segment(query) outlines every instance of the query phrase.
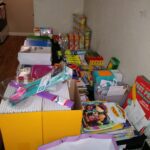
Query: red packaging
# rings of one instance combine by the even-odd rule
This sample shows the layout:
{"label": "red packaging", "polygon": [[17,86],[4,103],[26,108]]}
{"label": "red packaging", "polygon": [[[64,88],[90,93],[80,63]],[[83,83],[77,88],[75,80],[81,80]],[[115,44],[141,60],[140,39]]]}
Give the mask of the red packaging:
{"label": "red packaging", "polygon": [[[133,89],[131,90],[125,103],[123,107],[125,110],[127,114],[127,115],[133,124],[139,131],[146,127],[149,123],[150,125],[150,81],[143,76],[137,76],[136,80],[135,81],[135,91],[133,91]],[[134,105],[134,103],[137,104],[132,106],[132,102]],[[135,96],[135,100],[133,100],[134,98]],[[135,92],[135,95],[134,93]]]}

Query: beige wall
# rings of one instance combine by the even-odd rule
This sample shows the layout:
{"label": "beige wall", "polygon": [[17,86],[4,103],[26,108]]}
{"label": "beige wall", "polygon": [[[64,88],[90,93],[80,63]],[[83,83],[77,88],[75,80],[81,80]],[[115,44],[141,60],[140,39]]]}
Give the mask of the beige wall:
{"label": "beige wall", "polygon": [[22,33],[29,33],[33,31],[33,0],[5,0],[5,1],[7,5],[7,15],[9,28],[9,32]]}
{"label": "beige wall", "polygon": [[75,13],[82,13],[83,11],[84,4],[84,0],[34,0],[34,16],[35,14],[34,20],[35,26],[44,26],[51,27],[53,28],[55,32],[67,32],[71,30],[72,28],[72,14]]}
{"label": "beige wall", "polygon": [[[88,18],[88,25],[92,28],[93,32],[92,43],[92,48],[100,53],[106,59],[106,64],[111,56],[115,56],[119,58],[121,62],[120,69],[123,72],[125,79],[128,83],[132,83],[138,74],[142,74],[146,76],[150,79],[149,59],[150,57],[150,0],[85,0],[34,0],[34,8],[35,16],[34,21],[36,26],[48,26],[53,27],[55,32],[67,32],[71,30],[72,26],[72,13],[82,13],[84,10]],[[32,0],[5,0],[7,4],[7,11],[9,27],[11,32],[32,32],[33,24],[32,11]]]}
{"label": "beige wall", "polygon": [[125,81],[132,84],[134,80],[137,75],[142,74],[146,76],[150,79],[150,0],[85,0],[85,12],[88,18],[88,23],[90,27],[91,27],[93,31],[92,48],[98,51],[105,58],[107,63],[111,56],[115,56],[119,58],[121,62],[120,69],[123,73],[125,77]]}

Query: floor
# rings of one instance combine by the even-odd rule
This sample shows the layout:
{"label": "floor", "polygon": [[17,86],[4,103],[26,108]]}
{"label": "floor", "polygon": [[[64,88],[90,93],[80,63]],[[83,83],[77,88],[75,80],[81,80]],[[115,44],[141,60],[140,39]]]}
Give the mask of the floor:
{"label": "floor", "polygon": [[7,78],[14,77],[16,73],[16,69],[18,65],[18,61],[17,59],[18,51],[20,50],[21,44],[22,46],[25,39],[25,37],[15,36],[9,36],[3,44],[0,44],[0,81],[7,79]]}
{"label": "floor", "polygon": [[[25,38],[26,37],[14,36],[9,36],[4,43],[0,44],[0,81],[2,81],[15,76],[16,74],[16,70],[19,63],[18,62],[17,58],[18,52],[20,49],[21,45],[23,45]],[[4,150],[2,142],[1,131],[0,134],[0,150]],[[1,92],[1,87],[0,90]]]}

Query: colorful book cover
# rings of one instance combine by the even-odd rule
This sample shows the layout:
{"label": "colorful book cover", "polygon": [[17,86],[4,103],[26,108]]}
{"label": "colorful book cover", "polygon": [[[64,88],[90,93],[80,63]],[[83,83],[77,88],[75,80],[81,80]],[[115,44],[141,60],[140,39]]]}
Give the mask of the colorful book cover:
{"label": "colorful book cover", "polygon": [[82,103],[83,109],[83,132],[95,132],[112,131],[116,130],[121,129],[124,127],[124,123],[126,123],[126,116],[124,111],[120,106],[115,103],[111,102],[105,102],[103,103],[99,101],[95,101],[91,102],[84,102]]}

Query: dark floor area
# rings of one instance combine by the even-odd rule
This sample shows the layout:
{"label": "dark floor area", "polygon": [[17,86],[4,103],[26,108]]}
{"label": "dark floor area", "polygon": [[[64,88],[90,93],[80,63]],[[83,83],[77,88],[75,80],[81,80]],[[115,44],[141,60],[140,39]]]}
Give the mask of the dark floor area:
{"label": "dark floor area", "polygon": [[25,39],[25,37],[15,36],[9,36],[4,43],[0,44],[0,81],[4,80],[11,77],[15,76],[16,72],[16,69],[18,65],[17,54],[20,49],[21,45],[23,45],[23,43]]}
{"label": "dark floor area", "polygon": [[[6,80],[6,79],[14,77],[16,75],[16,71],[18,64],[17,56],[19,49],[20,51],[21,44],[22,46],[25,39],[25,37],[15,36],[9,36],[4,43],[0,44],[0,81]],[[3,145],[1,133],[1,130],[0,132],[0,150],[4,150]]]}

